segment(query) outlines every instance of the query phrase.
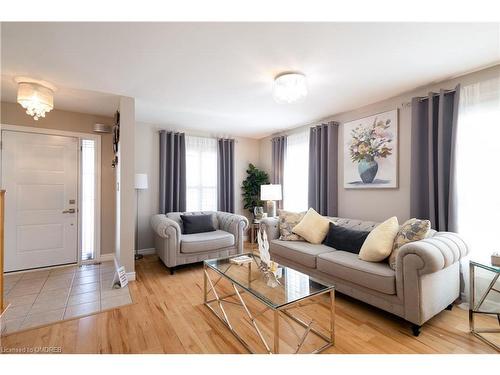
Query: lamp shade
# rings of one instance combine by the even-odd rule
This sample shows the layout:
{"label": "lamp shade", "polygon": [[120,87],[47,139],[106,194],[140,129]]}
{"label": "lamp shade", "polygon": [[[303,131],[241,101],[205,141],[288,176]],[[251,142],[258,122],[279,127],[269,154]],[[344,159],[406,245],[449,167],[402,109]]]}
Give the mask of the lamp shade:
{"label": "lamp shade", "polygon": [[46,82],[32,79],[25,77],[17,77],[16,82],[18,83],[17,102],[25,109],[27,114],[33,117],[34,120],[45,117],[45,114],[49,112],[53,109],[53,97],[55,88],[50,84]]}
{"label": "lamp shade", "polygon": [[139,190],[148,189],[148,178],[147,174],[135,174],[135,189],[141,189]]}
{"label": "lamp shade", "polygon": [[262,185],[260,186],[260,190],[261,200],[281,200],[282,198],[282,189],[280,184],[268,184],[266,185]]}

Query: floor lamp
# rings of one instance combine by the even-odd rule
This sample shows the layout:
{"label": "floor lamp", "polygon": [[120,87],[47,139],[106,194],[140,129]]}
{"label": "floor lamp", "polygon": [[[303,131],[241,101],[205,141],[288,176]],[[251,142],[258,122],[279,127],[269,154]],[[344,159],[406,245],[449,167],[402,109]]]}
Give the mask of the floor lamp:
{"label": "floor lamp", "polygon": [[139,191],[148,189],[148,181],[147,174],[135,174],[135,179],[136,199],[136,222],[135,245],[135,260],[142,259],[143,255],[138,253],[139,242],[138,237],[139,232],[138,228],[139,222]]}

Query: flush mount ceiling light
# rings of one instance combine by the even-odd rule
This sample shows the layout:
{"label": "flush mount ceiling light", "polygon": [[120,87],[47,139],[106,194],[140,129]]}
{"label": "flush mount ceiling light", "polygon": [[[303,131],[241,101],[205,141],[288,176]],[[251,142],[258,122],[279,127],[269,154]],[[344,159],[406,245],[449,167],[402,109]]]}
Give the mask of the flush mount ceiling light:
{"label": "flush mount ceiling light", "polygon": [[18,84],[17,102],[25,109],[27,114],[37,120],[41,117],[45,117],[45,114],[49,112],[53,109],[53,95],[55,90],[54,86],[47,82],[24,77],[17,77],[15,80]]}
{"label": "flush mount ceiling light", "polygon": [[273,94],[274,98],[277,102],[283,103],[290,103],[298,101],[302,99],[306,96],[308,92],[307,88],[307,84],[305,75],[300,73],[282,73],[275,77],[274,84]]}

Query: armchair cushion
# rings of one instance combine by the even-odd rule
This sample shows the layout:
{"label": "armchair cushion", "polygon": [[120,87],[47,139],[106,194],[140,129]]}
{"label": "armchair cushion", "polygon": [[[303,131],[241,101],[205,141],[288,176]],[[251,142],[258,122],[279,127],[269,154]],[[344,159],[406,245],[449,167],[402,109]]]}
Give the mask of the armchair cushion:
{"label": "armchair cushion", "polygon": [[209,232],[216,231],[213,220],[212,215],[208,214],[208,215],[201,214],[199,215],[181,215],[183,226],[183,234],[191,234]]}
{"label": "armchair cushion", "polygon": [[181,235],[181,242],[180,249],[181,253],[199,253],[233,246],[235,243],[234,235],[222,230],[214,230],[216,231],[209,232],[190,234],[185,234]]}

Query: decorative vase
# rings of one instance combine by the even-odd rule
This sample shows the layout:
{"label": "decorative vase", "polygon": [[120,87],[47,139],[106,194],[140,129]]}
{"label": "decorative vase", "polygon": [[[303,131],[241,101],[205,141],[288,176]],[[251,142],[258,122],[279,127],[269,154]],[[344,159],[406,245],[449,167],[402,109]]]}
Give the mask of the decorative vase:
{"label": "decorative vase", "polygon": [[378,164],[375,160],[371,159],[371,160],[362,159],[359,163],[358,166],[358,172],[362,181],[366,184],[374,182],[373,181],[378,171]]}
{"label": "decorative vase", "polygon": [[256,206],[255,208],[254,206],[254,218],[257,220],[261,220],[263,218],[264,208],[260,206]]}

